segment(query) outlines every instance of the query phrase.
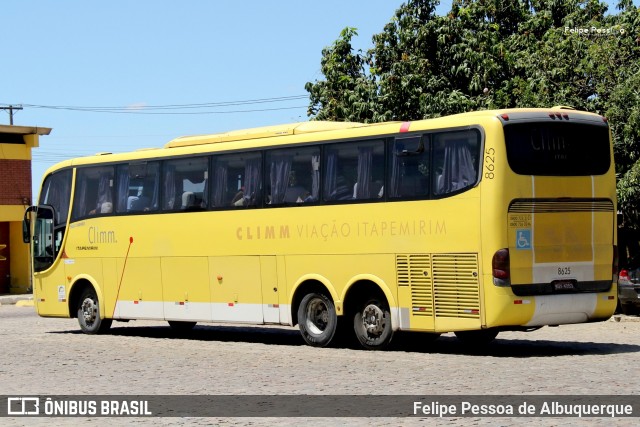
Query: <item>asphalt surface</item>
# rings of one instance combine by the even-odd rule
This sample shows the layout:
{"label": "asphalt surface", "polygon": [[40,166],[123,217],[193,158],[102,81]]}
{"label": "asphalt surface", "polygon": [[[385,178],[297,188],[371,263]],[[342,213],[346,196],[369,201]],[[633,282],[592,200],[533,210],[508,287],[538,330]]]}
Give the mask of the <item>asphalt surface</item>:
{"label": "asphalt surface", "polygon": [[[493,343],[482,349],[469,349],[448,333],[432,343],[423,342],[421,334],[399,335],[389,351],[374,352],[345,348],[314,348],[305,346],[296,328],[258,326],[198,325],[191,333],[177,334],[167,327],[166,322],[143,321],[115,322],[109,335],[82,335],[75,319],[39,318],[32,307],[0,304],[0,345],[3,362],[0,366],[0,387],[5,395],[135,395],[218,395],[279,395],[451,395],[617,395],[640,394],[640,378],[635,365],[640,355],[640,317],[617,316],[606,322],[543,328],[531,333],[502,332]],[[603,425],[637,425],[637,419],[577,418],[382,418],[238,418],[0,418],[0,425],[71,425],[108,422],[112,425],[378,425]]]}

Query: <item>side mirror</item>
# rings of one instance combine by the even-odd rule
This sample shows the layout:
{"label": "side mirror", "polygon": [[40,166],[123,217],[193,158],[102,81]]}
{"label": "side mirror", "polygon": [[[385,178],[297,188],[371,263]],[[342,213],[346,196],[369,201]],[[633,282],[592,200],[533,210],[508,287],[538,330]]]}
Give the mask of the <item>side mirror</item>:
{"label": "side mirror", "polygon": [[25,212],[22,224],[22,230],[23,242],[27,244],[31,242],[31,228],[30,213],[36,211],[37,207],[33,206],[29,206]]}
{"label": "side mirror", "polygon": [[30,223],[29,219],[25,218],[22,223],[22,230],[23,242],[28,244],[31,240],[30,237]]}

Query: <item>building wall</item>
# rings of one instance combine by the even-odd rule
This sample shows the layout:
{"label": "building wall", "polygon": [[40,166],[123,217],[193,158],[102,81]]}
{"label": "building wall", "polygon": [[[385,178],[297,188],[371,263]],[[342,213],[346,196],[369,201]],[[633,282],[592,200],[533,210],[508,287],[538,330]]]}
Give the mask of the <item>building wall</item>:
{"label": "building wall", "polygon": [[[32,203],[32,194],[31,149],[38,146],[37,135],[4,135],[0,136],[0,222],[9,223],[9,260],[3,262],[9,262],[10,279],[8,292],[13,293],[27,293],[31,288],[29,245],[22,242],[22,220],[26,207]],[[20,137],[24,143],[20,143]]]}
{"label": "building wall", "polygon": [[11,205],[25,205],[27,206],[31,204],[31,160],[0,159],[0,206]]}
{"label": "building wall", "polygon": [[31,290],[31,277],[30,266],[29,245],[24,243],[22,239],[22,222],[10,222],[10,246],[11,250],[10,267],[10,284],[9,293],[20,294],[26,293]]}

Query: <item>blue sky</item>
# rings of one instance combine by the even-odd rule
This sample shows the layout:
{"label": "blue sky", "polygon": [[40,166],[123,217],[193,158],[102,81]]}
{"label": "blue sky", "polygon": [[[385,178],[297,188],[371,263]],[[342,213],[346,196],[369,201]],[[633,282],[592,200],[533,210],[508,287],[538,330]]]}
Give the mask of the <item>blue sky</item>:
{"label": "blue sky", "polygon": [[[159,147],[176,136],[220,132],[236,129],[308,120],[305,112],[309,100],[302,98],[273,102],[220,106],[179,111],[185,113],[210,112],[206,114],[136,114],[169,111],[140,109],[145,106],[215,103],[305,96],[304,83],[322,78],[320,71],[321,50],[332,43],[345,26],[358,27],[357,47],[365,50],[371,46],[371,36],[381,31],[402,2],[385,0],[325,0],[314,2],[299,0],[243,1],[185,0],[88,1],[84,0],[17,0],[3,3],[0,21],[4,36],[0,88],[0,104],[25,105],[13,118],[16,125],[52,127],[51,135],[41,137],[41,146],[34,151],[33,176],[35,190],[46,168],[63,159],[101,152],[119,152],[148,147]],[[130,108],[124,113],[92,112],[30,107],[26,105]],[[451,0],[444,0],[438,10],[441,15],[450,9]],[[0,123],[9,124],[9,116],[0,110]]]}

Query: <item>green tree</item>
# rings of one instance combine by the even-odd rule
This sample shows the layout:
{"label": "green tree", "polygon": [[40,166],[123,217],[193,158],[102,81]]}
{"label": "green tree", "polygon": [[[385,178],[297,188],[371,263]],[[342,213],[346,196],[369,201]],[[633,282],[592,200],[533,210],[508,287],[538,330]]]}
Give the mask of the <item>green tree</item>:
{"label": "green tree", "polygon": [[351,42],[352,38],[358,34],[355,28],[345,28],[333,45],[322,50],[321,71],[326,79],[315,83],[307,83],[304,88],[310,93],[310,105],[307,114],[318,120],[370,122],[373,117],[372,106],[375,95],[375,84],[366,71],[365,60],[361,52],[354,52]]}
{"label": "green tree", "polygon": [[323,50],[321,64],[324,79],[307,83],[305,87],[310,94],[309,116],[314,119],[374,122],[393,120],[415,120],[486,108],[570,106],[604,115],[610,119],[617,167],[619,204],[629,219],[640,227],[640,180],[640,10],[631,0],[620,0],[616,13],[607,14],[607,5],[599,0],[454,0],[451,10],[444,17],[434,14],[439,0],[410,0],[400,6],[381,32],[373,36],[371,48],[366,52],[354,51],[350,42],[357,33],[354,28],[346,28],[331,46]]}

